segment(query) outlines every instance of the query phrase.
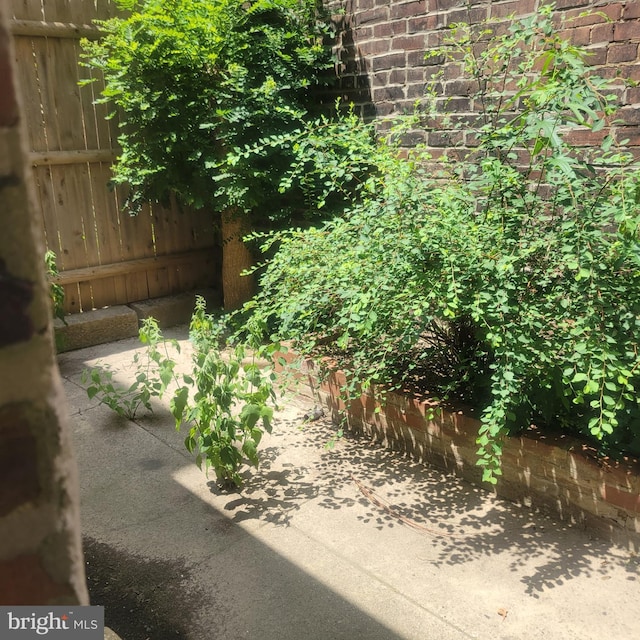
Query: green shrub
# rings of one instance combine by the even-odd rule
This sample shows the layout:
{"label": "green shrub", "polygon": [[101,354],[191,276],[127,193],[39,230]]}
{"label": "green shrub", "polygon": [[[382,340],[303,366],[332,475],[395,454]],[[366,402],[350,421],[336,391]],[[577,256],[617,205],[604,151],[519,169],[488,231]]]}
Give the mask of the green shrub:
{"label": "green shrub", "polygon": [[[249,307],[256,325],[269,327],[279,339],[292,339],[307,353],[331,356],[350,373],[353,384],[396,383],[419,378],[429,391],[471,398],[481,410],[478,457],[486,481],[497,482],[503,435],[536,421],[588,436],[608,448],[631,447],[639,440],[637,387],[639,375],[640,295],[640,246],[638,241],[640,170],[631,157],[617,149],[612,123],[616,96],[609,82],[593,74],[585,63],[586,53],[560,37],[553,27],[551,7],[545,7],[532,17],[516,22],[506,35],[494,36],[483,26],[476,35],[467,25],[456,25],[447,47],[435,53],[456,59],[477,85],[476,104],[482,104],[480,125],[472,131],[479,144],[467,157],[460,150],[437,176],[423,151],[404,152],[388,137],[371,146],[372,182],[359,192],[361,200],[341,217],[306,230],[292,230],[270,237],[264,248],[278,247],[261,278],[262,291]],[[604,133],[601,145],[586,151],[571,147],[570,131],[577,129]],[[438,112],[428,120],[446,126]]]}
{"label": "green shrub", "polygon": [[241,486],[242,481],[239,470],[245,462],[257,467],[259,463],[258,447],[265,431],[270,433],[277,397],[275,387],[276,375],[272,367],[274,355],[282,349],[278,344],[258,345],[252,350],[249,343],[239,343],[223,353],[220,348],[222,326],[211,315],[206,313],[204,300],[198,296],[190,327],[194,350],[191,375],[184,375],[169,404],[178,429],[188,430],[185,445],[189,452],[195,454],[197,464],[207,472],[212,467],[220,484]]}
{"label": "green shrub", "polygon": [[142,407],[151,414],[153,410],[151,398],[162,398],[169,384],[174,380],[176,363],[173,356],[180,351],[179,343],[174,340],[165,340],[156,320],[152,318],[145,318],[139,331],[139,341],[146,347],[140,352],[136,352],[133,358],[133,365],[135,369],[134,380],[126,387],[114,378],[114,371],[108,364],[98,363],[97,367],[83,370],[81,381],[86,387],[87,394],[90,399],[96,398],[119,415],[133,421]]}
{"label": "green shrub", "polygon": [[234,148],[256,143],[263,137],[290,132],[309,118],[309,112],[318,101],[318,89],[331,81],[332,56],[322,40],[329,32],[328,22],[320,16],[314,0],[121,0],[121,4],[131,11],[130,16],[101,22],[105,36],[97,42],[83,42],[85,64],[104,74],[106,87],[101,99],[117,109],[120,121],[119,143],[123,150],[115,166],[114,182],[129,186],[129,209],[135,214],[146,201],[163,201],[172,190],[185,203],[222,210],[233,207],[256,213],[262,220],[283,211],[284,203],[277,200],[278,167],[288,166],[288,160],[276,146],[265,147],[262,154],[251,154],[250,161],[233,153]]}

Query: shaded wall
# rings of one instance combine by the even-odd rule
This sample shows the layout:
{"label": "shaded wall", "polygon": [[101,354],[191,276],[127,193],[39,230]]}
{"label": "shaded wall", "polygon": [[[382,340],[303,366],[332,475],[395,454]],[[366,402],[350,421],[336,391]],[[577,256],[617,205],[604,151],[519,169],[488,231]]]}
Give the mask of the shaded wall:
{"label": "shaded wall", "polygon": [[[448,111],[460,114],[474,114],[472,82],[462,79],[459,65],[453,62],[444,64],[440,58],[425,59],[425,52],[442,45],[444,37],[452,24],[462,22],[478,24],[487,19],[496,20],[495,30],[506,27],[512,14],[523,16],[548,3],[541,0],[340,0],[326,4],[335,13],[333,21],[338,33],[336,47],[339,60],[338,68],[344,96],[359,106],[365,115],[382,118],[412,110],[415,102],[423,97],[426,85],[439,73],[443,72],[438,87],[442,102],[447,104]],[[640,2],[633,0],[618,2],[602,2],[598,0],[556,0],[556,21],[569,39],[589,52],[588,62],[600,76],[621,79],[617,89],[623,108],[618,115],[622,121],[617,131],[618,139],[629,139],[628,146],[640,149],[640,87],[632,86],[640,81],[640,62],[638,55],[640,40]],[[419,139],[437,150],[456,144],[466,146],[467,140],[453,140],[440,130],[419,133]],[[577,146],[600,142],[584,131],[582,138],[570,141]],[[625,86],[622,80],[631,80],[630,86]]]}
{"label": "shaded wall", "polygon": [[24,124],[17,95],[12,43],[8,35],[6,7],[0,2],[0,221],[2,225],[0,242],[0,605],[63,604],[87,603],[80,535],[78,486],[65,409],[66,405],[54,356],[51,316],[44,272],[44,243],[33,200],[33,189],[25,165]]}

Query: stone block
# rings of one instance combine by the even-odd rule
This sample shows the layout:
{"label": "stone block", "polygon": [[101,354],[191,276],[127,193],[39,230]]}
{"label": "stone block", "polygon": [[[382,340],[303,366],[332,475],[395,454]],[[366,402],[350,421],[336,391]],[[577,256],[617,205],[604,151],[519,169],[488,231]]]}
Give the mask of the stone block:
{"label": "stone block", "polygon": [[108,308],[70,315],[65,317],[66,325],[57,318],[54,322],[57,352],[64,352],[133,337],[138,335],[138,317],[135,311],[126,306],[116,306]]}
{"label": "stone block", "polygon": [[135,312],[139,321],[151,317],[156,319],[160,327],[164,328],[186,323],[190,321],[195,305],[196,295],[202,295],[207,301],[208,308],[220,307],[220,296],[216,290],[209,289],[171,296],[132,303],[128,306]]}

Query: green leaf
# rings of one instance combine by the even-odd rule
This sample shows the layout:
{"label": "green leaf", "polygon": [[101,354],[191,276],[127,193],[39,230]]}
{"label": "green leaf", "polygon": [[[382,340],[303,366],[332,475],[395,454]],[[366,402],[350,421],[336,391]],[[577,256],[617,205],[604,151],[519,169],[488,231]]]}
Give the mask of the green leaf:
{"label": "green leaf", "polygon": [[257,467],[259,462],[257,450],[257,444],[251,439],[246,439],[242,446],[242,450],[245,455],[253,465]]}
{"label": "green leaf", "polygon": [[96,386],[89,386],[86,391],[89,399],[92,399],[98,394],[99,390]]}
{"label": "green leaf", "polygon": [[188,387],[181,387],[176,392],[170,402],[170,410],[176,422],[176,427],[178,428],[183,420],[184,413],[188,403],[189,391]]}
{"label": "green leaf", "polygon": [[261,407],[256,404],[247,404],[242,408],[240,416],[241,420],[243,424],[250,428],[254,427],[261,416]]}

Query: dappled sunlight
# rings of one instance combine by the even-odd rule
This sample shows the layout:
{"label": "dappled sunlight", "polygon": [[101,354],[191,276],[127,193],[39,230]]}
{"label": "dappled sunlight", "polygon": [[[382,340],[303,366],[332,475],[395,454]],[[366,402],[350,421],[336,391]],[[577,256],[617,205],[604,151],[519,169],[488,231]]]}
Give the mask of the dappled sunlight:
{"label": "dappled sunlight", "polygon": [[[327,418],[306,422],[313,399],[290,396],[260,444],[260,467],[241,469],[242,488],[227,490],[194,464],[164,400],[156,405],[154,413],[126,421],[89,399],[78,383],[79,370],[98,359],[114,364],[130,361],[136,340],[89,350],[62,357],[62,370],[74,420],[74,431],[80,464],[84,533],[100,558],[130,559],[131,579],[140,580],[137,597],[125,579],[123,597],[140,598],[145,611],[183,591],[188,594],[183,603],[197,627],[220,623],[222,637],[242,637],[241,629],[252,629],[249,637],[303,638],[308,619],[326,621],[328,638],[424,638],[424,628],[434,628],[433,637],[525,637],[532,619],[543,616],[549,634],[557,616],[552,611],[602,612],[598,590],[606,585],[629,612],[637,605],[639,566],[632,554],[591,539],[584,532],[495,497],[492,493],[352,434],[337,439],[336,428]],[[143,583],[147,567],[158,569],[166,561],[168,581],[179,584],[177,592],[169,583],[161,589]],[[592,627],[604,634],[607,620],[600,612]],[[214,612],[202,606],[199,594],[216,603]],[[447,603],[469,599],[474,601],[462,610]],[[290,636],[280,635],[284,616],[290,626]],[[190,356],[183,349],[180,366],[185,366]],[[130,371],[117,380],[129,381]]]}

